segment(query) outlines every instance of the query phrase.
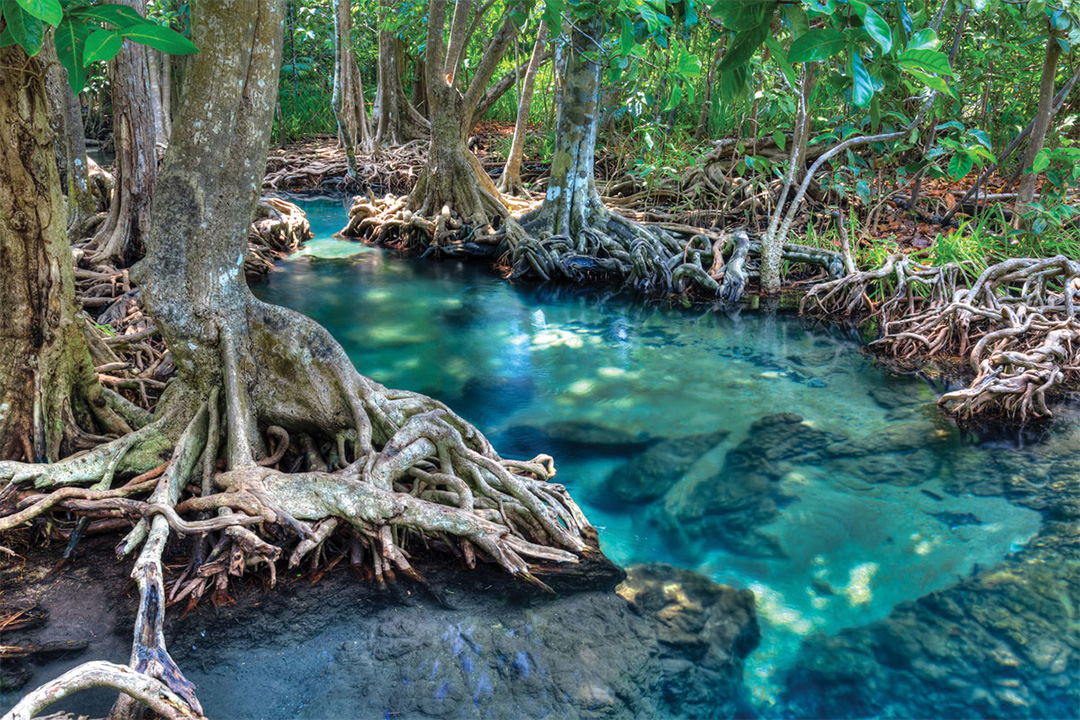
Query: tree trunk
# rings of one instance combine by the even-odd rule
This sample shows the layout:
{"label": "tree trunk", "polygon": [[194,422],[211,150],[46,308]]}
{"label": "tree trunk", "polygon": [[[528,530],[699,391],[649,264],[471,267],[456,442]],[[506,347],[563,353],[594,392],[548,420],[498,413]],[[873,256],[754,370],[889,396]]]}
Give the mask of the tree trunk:
{"label": "tree trunk", "polygon": [[[1053,116],[1053,102],[1055,91],[1055,81],[1061,49],[1052,27],[1049,32],[1039,88],[1039,100],[1037,112],[1029,142],[1020,165],[1022,171],[1031,168],[1037,156],[1044,146],[1046,135],[1050,128]],[[1022,177],[1018,191],[1018,203],[1031,203],[1034,199],[1038,174],[1034,172],[1026,172]]]}
{"label": "tree trunk", "polygon": [[418,56],[412,63],[414,70],[410,102],[420,115],[426,118],[428,113],[427,106],[426,71],[423,56]]}
{"label": "tree trunk", "polygon": [[760,282],[761,290],[767,295],[774,295],[780,292],[783,258],[783,246],[789,224],[785,221],[785,213],[788,209],[789,194],[798,177],[803,174],[811,121],[810,102],[817,75],[817,62],[804,63],[799,93],[795,126],[792,136],[788,171],[783,188],[779,196],[761,245],[761,265]]}
{"label": "tree trunk", "polygon": [[[378,85],[377,112],[378,116],[375,140],[375,147],[398,147],[411,141],[428,138],[428,122],[410,103],[403,87],[403,53],[400,40],[390,31],[380,28],[379,35]],[[383,0],[384,13],[391,10],[390,0]]]}
{"label": "tree trunk", "polygon": [[29,58],[17,45],[0,49],[0,66],[4,67],[5,81],[0,83],[0,293],[7,311],[0,313],[0,460],[23,458],[29,461],[53,461],[84,446],[82,428],[93,431],[95,421],[107,432],[125,433],[130,429],[110,410],[93,368],[75,301],[73,262],[66,232],[64,204],[56,162],[44,79],[44,69],[37,58]]}
{"label": "tree trunk", "polygon": [[594,175],[595,153],[599,114],[601,68],[595,50],[602,45],[602,24],[598,18],[578,22],[564,31],[564,36],[556,45],[555,65],[557,76],[555,151],[551,166],[546,197],[540,207],[522,218],[522,227],[533,236],[513,244],[514,269],[515,275],[537,275],[543,279],[552,279],[560,275],[574,281],[597,275],[620,279],[646,291],[665,291],[671,287],[672,274],[666,265],[682,250],[679,244],[663,231],[650,229],[612,213],[605,207],[597,191]]}
{"label": "tree trunk", "polygon": [[[116,183],[107,220],[85,248],[95,263],[125,267],[141,257],[150,223],[151,205],[157,171],[155,121],[145,46],[125,40],[122,49],[110,63],[110,90],[113,112],[113,130],[116,158]],[[146,0],[123,0],[126,5],[145,16]]]}
{"label": "tree trunk", "polygon": [[717,69],[720,61],[724,45],[721,41],[717,41],[714,55],[709,67],[705,88],[705,95],[703,99],[696,126],[693,135],[694,139],[700,141],[705,139],[709,130],[709,122],[713,89],[716,82]]}
{"label": "tree trunk", "polygon": [[[518,83],[519,78],[526,72],[532,59],[530,55],[530,60],[526,61],[508,72],[488,87],[481,98],[473,115],[472,125],[469,130],[470,135],[476,125],[498,101],[505,94]],[[537,61],[537,68],[542,67],[551,55],[545,47]]]}
{"label": "tree trunk", "polygon": [[[427,162],[405,208],[411,227],[419,230],[413,236],[421,238],[423,246],[465,236],[480,244],[493,244],[500,240],[509,218],[509,213],[495,185],[467,146],[466,141],[480,99],[494,72],[518,30],[510,15],[505,13],[484,52],[467,90],[461,92],[462,73],[444,64],[448,51],[458,48],[466,31],[460,4],[455,15],[449,46],[445,46],[443,36],[446,17],[446,0],[430,0],[429,7],[425,65],[431,140]],[[402,220],[395,220],[387,229],[400,227]]]}
{"label": "tree trunk", "polygon": [[333,107],[346,152],[348,178],[356,179],[356,153],[359,148],[363,152],[372,152],[373,137],[371,125],[365,107],[362,81],[352,48],[352,33],[351,0],[334,0],[335,26],[335,79],[333,93]]}
{"label": "tree trunk", "polygon": [[520,175],[525,139],[528,129],[528,121],[536,76],[539,69],[541,57],[544,53],[547,39],[547,23],[541,22],[537,31],[537,35],[523,81],[518,107],[513,140],[498,188],[501,192],[512,195],[523,195],[524,191]]}
{"label": "tree trunk", "polygon": [[561,90],[557,103],[555,150],[550,171],[547,194],[535,222],[551,234],[574,237],[594,222],[594,216],[603,217],[608,214],[597,192],[594,175],[595,151],[598,122],[601,66],[590,54],[594,40],[600,37],[599,24],[585,23],[569,31],[569,42],[559,43],[556,52],[556,67],[561,79],[556,81]]}
{"label": "tree trunk", "polygon": [[55,148],[61,184],[67,197],[67,223],[69,238],[75,241],[86,236],[97,222],[96,205],[89,183],[85,138],[80,107],[68,81],[67,73],[57,57],[53,35],[49,33],[45,40],[40,58],[45,67],[45,83],[51,119],[50,123],[56,136]]}
{"label": "tree trunk", "polygon": [[156,142],[167,146],[171,129],[168,120],[168,108],[165,90],[164,74],[166,66],[165,61],[166,56],[158,50],[147,48],[145,52],[148,65],[148,76],[150,84],[150,96],[152,107]]}

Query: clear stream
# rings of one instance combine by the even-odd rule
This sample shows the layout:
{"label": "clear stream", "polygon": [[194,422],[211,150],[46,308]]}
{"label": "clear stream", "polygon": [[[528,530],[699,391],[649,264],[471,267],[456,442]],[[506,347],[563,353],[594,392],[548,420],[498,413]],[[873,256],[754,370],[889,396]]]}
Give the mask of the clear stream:
{"label": "clear stream", "polygon": [[[795,316],[651,307],[623,299],[512,285],[476,266],[453,261],[409,260],[331,237],[346,221],[340,199],[301,199],[317,238],[252,289],[265,300],[294,308],[323,324],[341,342],[361,372],[387,385],[423,392],[441,399],[481,429],[505,457],[527,457],[546,451],[556,456],[558,474],[598,529],[605,552],[618,563],[669,562],[756,593],[763,642],[749,657],[745,680],[759,715],[797,716],[783,683],[809,639],[878,621],[899,605],[994,569],[989,594],[961,594],[1007,607],[1024,634],[1044,620],[1053,624],[1032,642],[1054,645],[1034,685],[1076,683],[1076,651],[1053,643],[1076,630],[1076,587],[1055,588],[1069,620],[1051,619],[1051,605],[1035,605],[1036,621],[1018,620],[1026,585],[1013,585],[1012,596],[995,595],[993,583],[1021,577],[1054,514],[1031,499],[1075,467],[1080,428],[1075,411],[1034,443],[965,437],[937,411],[934,389],[919,379],[892,376],[860,354],[854,341],[827,330],[807,327]],[[270,694],[288,695],[274,680],[308,672],[295,666],[308,651],[270,648],[262,659],[241,656],[231,665],[188,668],[190,678],[228,705],[207,708],[213,715],[259,717]],[[1066,707],[1026,696],[1024,707],[998,706],[1027,717],[1074,717],[1080,698],[1073,689]],[[1014,702],[1015,680],[996,682],[992,667],[973,690]],[[905,695],[920,694],[885,681],[880,692],[891,696],[892,715],[904,716]],[[297,704],[297,717],[332,717],[335,705]],[[957,647],[972,648],[982,636],[961,621]],[[980,678],[984,661],[963,649],[951,651]],[[329,648],[339,639],[332,628],[303,647]],[[899,630],[921,637],[919,628],[900,622]],[[242,682],[264,690],[234,694]],[[326,669],[314,661],[309,672],[321,677]],[[57,674],[44,667],[36,682]],[[126,636],[115,653],[124,660]]]}
{"label": "clear stream", "polygon": [[[984,458],[1021,449],[964,437],[936,410],[934,389],[918,379],[893,377],[859,353],[851,340],[804,327],[797,317],[676,310],[514,286],[471,264],[391,258],[386,252],[329,237],[345,223],[340,200],[309,200],[304,204],[316,238],[254,290],[262,299],[294,308],[328,327],[362,371],[385,385],[421,391],[441,399],[479,427],[505,456],[552,451],[560,475],[601,533],[602,548],[618,563],[664,561],[698,570],[721,582],[754,590],[763,622],[763,642],[749,660],[747,678],[753,697],[766,709],[776,700],[778,672],[792,662],[801,639],[815,631],[833,632],[882,618],[898,603],[947,587],[1019,550],[1040,530],[1041,514],[1000,497],[950,494],[944,487],[957,468],[989,468]],[[717,495],[726,455],[750,437],[751,423],[779,413],[797,413],[804,425],[866,450],[857,458],[813,454],[784,464],[772,499],[751,504],[761,523],[741,537],[715,532],[693,507],[723,505]],[[718,432],[729,433],[701,452],[664,497],[645,503],[612,499],[623,465],[642,449],[632,444]],[[1076,443],[1075,418],[1049,441]]]}

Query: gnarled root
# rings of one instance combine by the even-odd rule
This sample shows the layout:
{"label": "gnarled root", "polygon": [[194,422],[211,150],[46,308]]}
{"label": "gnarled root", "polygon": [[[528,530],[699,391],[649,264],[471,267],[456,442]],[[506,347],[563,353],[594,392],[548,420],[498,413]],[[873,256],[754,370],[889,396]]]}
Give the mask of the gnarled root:
{"label": "gnarled root", "polygon": [[446,204],[437,208],[425,202],[419,209],[410,205],[410,196],[387,195],[380,199],[355,197],[349,211],[349,223],[337,234],[343,237],[368,240],[373,243],[405,250],[457,257],[465,256],[488,257],[494,254],[498,245],[505,240],[519,238],[523,234],[521,228],[509,214],[505,205],[480,187],[466,207],[472,210]]}
{"label": "gnarled root", "polygon": [[[132,572],[140,595],[130,667],[120,672],[115,665],[93,682],[129,693],[114,709],[114,717],[133,717],[136,702],[168,702],[170,717],[198,717],[202,712],[193,688],[167,653],[163,632],[165,606],[186,599],[190,608],[209,592],[219,602],[227,600],[228,577],[242,575],[250,565],[266,565],[274,584],[278,559],[288,554],[290,568],[325,545],[335,531],[347,533],[354,561],[365,560],[381,582],[400,572],[416,576],[411,560],[422,547],[450,550],[471,566],[484,559],[545,590],[532,570],[577,563],[583,558],[605,562],[596,545],[596,533],[562,485],[551,482],[556,470],[548,455],[524,461],[501,459],[481,433],[441,403],[423,395],[388,389],[358,374],[344,352],[322,327],[295,313],[248,298],[243,334],[222,323],[219,337],[220,377],[209,393],[196,393],[182,386],[169,396],[168,413],[144,428],[80,457],[45,467],[7,462],[0,469],[13,482],[33,482],[53,492],[0,502],[0,530],[27,523],[56,508],[84,517],[126,518],[138,522],[116,550],[121,557],[140,550]],[[176,438],[169,462],[113,490],[111,480],[124,457],[146,458],[142,445],[163,435]],[[190,537],[191,562],[167,593],[162,560],[165,546],[173,535]],[[170,432],[176,416],[188,418],[181,433]],[[70,677],[71,689],[87,686],[83,674]],[[76,482],[94,482],[91,488],[71,487]],[[220,453],[226,470],[218,471]]]}
{"label": "gnarled root", "polygon": [[249,278],[263,276],[270,272],[280,258],[296,250],[305,242],[312,238],[310,225],[303,211],[295,204],[280,198],[272,197],[262,197],[258,203],[253,221],[249,229],[248,240],[248,249],[244,262],[245,275]]}
{"label": "gnarled root", "polygon": [[1080,386],[1080,349],[1077,310],[1080,299],[1080,262],[1061,256],[1044,259],[1013,258],[991,266],[974,279],[969,269],[953,262],[939,267],[921,265],[911,257],[893,256],[879,269],[857,273],[812,288],[803,302],[803,311],[840,314],[875,320],[881,329],[872,349],[907,363],[964,358],[975,379],[968,388],[944,395],[939,403],[960,417],[1002,415],[1019,419],[1049,416],[1048,398]]}
{"label": "gnarled root", "polygon": [[628,285],[644,292],[667,293],[673,286],[672,273],[680,264],[684,248],[673,236],[658,228],[648,227],[608,211],[597,201],[591,210],[589,222],[581,225],[572,236],[551,233],[550,217],[541,210],[522,216],[521,223],[528,235],[510,243],[512,267],[511,277],[534,277],[544,280],[566,279],[577,284],[599,279]]}

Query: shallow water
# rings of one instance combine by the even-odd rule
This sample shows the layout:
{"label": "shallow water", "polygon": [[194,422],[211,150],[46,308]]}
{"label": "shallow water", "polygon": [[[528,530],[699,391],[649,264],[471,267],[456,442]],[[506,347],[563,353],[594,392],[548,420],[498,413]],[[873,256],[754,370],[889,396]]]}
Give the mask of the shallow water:
{"label": "shallow water", "polygon": [[[434,395],[478,426],[505,457],[553,453],[559,474],[600,532],[602,547],[617,563],[670,562],[756,594],[764,637],[746,665],[746,682],[757,714],[768,717],[961,716],[1073,717],[1079,704],[1075,536],[1080,427],[1072,410],[1036,442],[988,441],[962,434],[937,411],[934,388],[919,379],[892,376],[859,353],[855,342],[839,333],[805,326],[795,316],[655,308],[630,301],[511,285],[471,264],[400,259],[360,244],[329,239],[345,222],[340,200],[304,201],[316,238],[253,289],[260,297],[310,315],[333,332],[362,372],[385,384]],[[337,717],[365,691],[355,686],[357,667],[381,675],[379,660],[352,654],[348,639],[370,631],[346,600],[323,610],[299,601],[285,623],[300,640],[288,646],[238,630],[232,639],[181,629],[191,660],[180,659],[211,717]],[[823,703],[836,680],[849,672],[862,695]],[[124,662],[129,640],[125,629],[107,658]],[[39,669],[38,683],[88,657]],[[70,708],[97,714],[108,711],[107,693],[94,704]],[[935,614],[943,606],[956,625],[943,631]],[[928,611],[915,600],[942,590]],[[450,715],[471,716],[475,698]],[[0,695],[0,708],[17,699]],[[506,708],[477,716],[501,717]]]}
{"label": "shallow water", "polygon": [[[620,564],[659,560],[697,569],[724,583],[751,588],[758,597],[765,639],[749,661],[747,683],[764,709],[776,702],[778,672],[791,665],[800,640],[814,631],[832,632],[883,618],[897,604],[949,586],[1021,549],[1040,529],[1041,515],[1001,497],[950,493],[960,467],[982,466],[980,457],[1015,451],[1007,445],[981,447],[940,417],[933,389],[919,379],[893,377],[858,353],[855,343],[822,330],[806,329],[796,317],[648,308],[626,301],[516,287],[473,266],[454,261],[437,262],[395,259],[383,251],[325,238],[343,224],[339,202],[306,203],[317,239],[254,289],[261,298],[307,313],[332,331],[362,372],[387,385],[421,391],[443,400],[487,434],[503,455],[555,454],[560,476],[601,531],[602,548]],[[720,507],[715,487],[730,453],[752,439],[751,423],[778,413],[797,413],[796,424],[816,432],[806,442],[828,442],[825,449],[775,460],[768,498],[750,497],[751,512],[761,516],[742,534],[715,530],[695,507]],[[663,498],[647,503],[618,502],[608,491],[619,483],[616,471],[651,442],[719,431],[730,433],[700,455]],[[859,445],[855,458],[845,446]]]}

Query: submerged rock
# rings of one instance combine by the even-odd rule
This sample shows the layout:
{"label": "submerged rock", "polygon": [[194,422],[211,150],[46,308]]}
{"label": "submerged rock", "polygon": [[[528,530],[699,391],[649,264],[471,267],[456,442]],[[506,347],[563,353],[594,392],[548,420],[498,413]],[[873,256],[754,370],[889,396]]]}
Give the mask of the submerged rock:
{"label": "submerged rock", "polygon": [[[1021,451],[961,456],[949,467],[949,492],[1005,496],[1017,504],[1040,510],[1046,519],[1038,535],[1022,549],[991,567],[979,569],[950,587],[898,605],[882,620],[829,635],[809,636],[784,680],[783,715],[789,717],[836,717],[1075,718],[1080,704],[1080,633],[1076,632],[1080,609],[1080,454],[1076,450],[1077,431],[1071,430],[1052,443],[1040,446],[1038,459]],[[974,514],[941,514],[940,521],[961,525],[979,520]]]}
{"label": "submerged rock", "polygon": [[539,453],[551,454],[558,458],[569,457],[573,458],[596,456],[629,456],[642,452],[660,440],[642,432],[634,433],[616,428],[583,421],[559,421],[540,427],[528,425],[517,425],[495,434],[490,439],[504,457],[531,457]]}
{"label": "submerged rock", "polygon": [[791,412],[765,416],[752,424],[745,440],[727,453],[722,469],[711,478],[686,477],[674,485],[667,494],[650,509],[650,515],[659,525],[691,547],[704,539],[741,554],[764,557],[781,557],[783,553],[777,540],[757,529],[777,519],[780,505],[793,500],[781,491],[779,481],[795,463],[816,461],[828,446],[836,442],[836,436],[816,429],[803,422],[802,417]]}
{"label": "submerged rock", "polygon": [[1080,574],[1080,536],[1074,523],[1048,523],[1041,535],[1019,554],[952,587],[897,606],[886,619],[829,636],[819,634],[806,640],[784,682],[785,717],[829,717],[1074,718],[1080,697],[1080,637],[1076,634],[1077,580]]}
{"label": "submerged rock", "polygon": [[665,440],[655,445],[611,473],[605,482],[604,489],[608,496],[622,502],[636,504],[651,502],[664,495],[677,483],[696,461],[723,441],[730,433],[725,430],[715,432]]}
{"label": "submerged rock", "polygon": [[208,714],[232,717],[573,718],[672,717],[731,717],[744,707],[743,660],[757,644],[759,632],[752,593],[718,585],[695,573],[662,565],[634,566],[619,590],[572,593],[554,600],[519,595],[512,581],[480,569],[474,573],[427,570],[427,580],[444,589],[449,608],[417,588],[382,595],[346,572],[328,576],[314,586],[298,584],[258,598],[259,608],[249,600],[219,617],[200,612],[177,628],[174,654],[193,682]]}

